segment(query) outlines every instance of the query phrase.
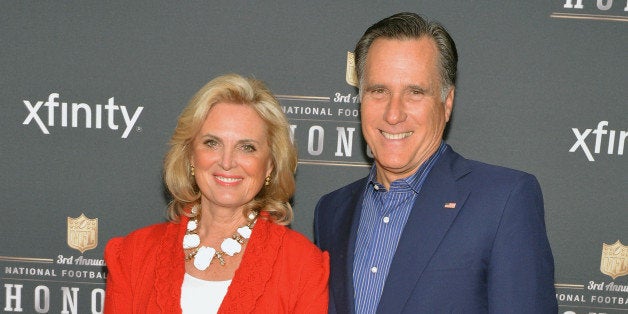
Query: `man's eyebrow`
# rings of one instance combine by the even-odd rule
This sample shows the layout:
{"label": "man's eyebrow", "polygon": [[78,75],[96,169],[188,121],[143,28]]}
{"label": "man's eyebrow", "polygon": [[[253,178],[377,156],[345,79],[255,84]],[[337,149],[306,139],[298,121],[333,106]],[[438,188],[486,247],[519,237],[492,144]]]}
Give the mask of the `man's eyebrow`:
{"label": "man's eyebrow", "polygon": [[411,84],[413,85],[409,85],[405,88],[408,90],[417,90],[423,93],[426,93],[429,89],[419,85],[417,85]]}

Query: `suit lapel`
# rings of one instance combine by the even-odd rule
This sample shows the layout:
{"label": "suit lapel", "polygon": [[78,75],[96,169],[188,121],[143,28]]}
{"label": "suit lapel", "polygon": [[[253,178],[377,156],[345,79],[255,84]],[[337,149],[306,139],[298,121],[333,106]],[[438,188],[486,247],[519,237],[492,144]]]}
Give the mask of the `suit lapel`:
{"label": "suit lapel", "polygon": [[356,185],[355,183],[348,196],[341,200],[340,199],[335,212],[334,224],[336,232],[334,241],[330,251],[330,262],[332,271],[331,276],[344,279],[340,280],[330,280],[335,305],[337,313],[354,313],[354,307],[353,266],[355,246],[360,215],[362,207],[363,193],[364,186],[366,181],[361,179]]}
{"label": "suit lapel", "polygon": [[378,312],[393,313],[400,313],[435,251],[446,234],[469,194],[469,190],[456,185],[456,180],[470,171],[461,166],[463,159],[449,148],[431,171],[425,182],[410,214],[398,244],[378,307]]}

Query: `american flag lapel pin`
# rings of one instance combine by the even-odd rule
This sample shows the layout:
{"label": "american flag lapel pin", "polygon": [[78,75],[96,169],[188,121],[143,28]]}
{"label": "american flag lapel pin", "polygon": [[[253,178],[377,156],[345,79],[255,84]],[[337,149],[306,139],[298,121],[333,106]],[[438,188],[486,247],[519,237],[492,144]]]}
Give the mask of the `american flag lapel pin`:
{"label": "american flag lapel pin", "polygon": [[456,207],[456,203],[454,202],[449,202],[444,204],[444,208],[453,209],[457,208]]}

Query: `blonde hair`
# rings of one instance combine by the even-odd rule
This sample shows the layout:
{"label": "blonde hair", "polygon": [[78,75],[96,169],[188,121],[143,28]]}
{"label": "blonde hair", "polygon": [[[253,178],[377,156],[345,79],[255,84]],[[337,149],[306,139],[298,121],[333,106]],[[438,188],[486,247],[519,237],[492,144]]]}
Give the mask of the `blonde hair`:
{"label": "blonde hair", "polygon": [[262,188],[252,201],[247,204],[243,210],[244,216],[250,211],[266,211],[275,223],[285,225],[291,222],[293,215],[292,208],[289,202],[295,190],[294,174],[297,166],[297,151],[290,138],[289,125],[279,103],[262,81],[251,78],[247,78],[234,74],[228,74],[213,79],[200,89],[191,99],[179,117],[177,125],[170,141],[170,148],[165,157],[163,174],[165,183],[173,198],[168,207],[168,216],[171,221],[178,221],[181,215],[187,215],[189,207],[200,204],[201,195],[194,178],[190,173],[190,159],[193,140],[199,131],[213,105],[222,102],[238,103],[249,106],[255,110],[266,124],[268,140],[273,166],[273,170],[270,176],[270,184]]}

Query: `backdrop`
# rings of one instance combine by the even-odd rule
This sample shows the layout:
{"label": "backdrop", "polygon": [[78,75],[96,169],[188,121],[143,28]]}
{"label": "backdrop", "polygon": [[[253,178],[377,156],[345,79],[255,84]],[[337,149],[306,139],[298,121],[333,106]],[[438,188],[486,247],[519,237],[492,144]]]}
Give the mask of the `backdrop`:
{"label": "backdrop", "polygon": [[0,163],[0,190],[5,201],[0,206],[0,309],[5,312],[49,313],[102,313],[105,290],[104,246],[109,239],[164,220],[167,200],[161,177],[163,155],[179,114],[191,96],[212,77],[232,72],[264,79],[279,99],[290,120],[300,156],[293,228],[311,238],[313,209],[320,196],[367,174],[370,163],[361,134],[350,52],[368,25],[399,11],[415,11],[444,23],[457,43],[460,59],[454,114],[446,141],[466,157],[535,173],[544,190],[547,230],[555,258],[557,296],[561,313],[628,313],[628,138],[628,1],[607,0],[419,1],[280,1],[276,2],[208,1],[0,2],[1,50]]}

